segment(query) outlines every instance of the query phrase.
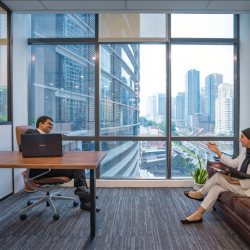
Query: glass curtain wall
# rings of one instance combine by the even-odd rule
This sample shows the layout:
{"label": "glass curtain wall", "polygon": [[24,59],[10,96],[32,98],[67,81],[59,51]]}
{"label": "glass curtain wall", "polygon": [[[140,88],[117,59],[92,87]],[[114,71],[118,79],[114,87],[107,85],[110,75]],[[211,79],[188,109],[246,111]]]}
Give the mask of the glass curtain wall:
{"label": "glass curtain wall", "polygon": [[[213,158],[213,154],[207,150],[205,145],[208,140],[216,141],[229,156],[238,150],[234,145],[237,135],[235,104],[237,95],[237,78],[233,77],[237,65],[235,61],[238,41],[235,35],[233,15],[215,15],[221,22],[222,28],[229,32],[218,33],[215,23],[205,15],[172,15],[168,24],[171,29],[171,34],[167,32],[166,15],[124,15],[120,21],[121,31],[114,33],[111,28],[103,32],[99,31],[102,36],[98,42],[97,17],[93,14],[50,14],[48,15],[31,15],[31,31],[29,40],[31,56],[29,88],[30,94],[30,124],[34,125],[36,119],[42,115],[50,115],[54,120],[54,132],[64,133],[64,147],[68,150],[100,150],[109,151],[98,172],[99,178],[126,179],[189,178],[189,172],[196,164],[196,155],[202,156],[204,161]],[[200,33],[200,27],[196,27],[197,19],[207,28],[207,33]],[[111,17],[107,14],[99,25],[106,27]],[[141,25],[131,33],[131,29],[127,27],[131,22],[134,26],[137,22]],[[125,39],[118,36],[125,34],[129,36]],[[150,34],[149,28],[155,31]],[[135,34],[139,37],[136,42]],[[120,39],[117,43],[113,39]],[[189,19],[190,25],[186,25]]]}

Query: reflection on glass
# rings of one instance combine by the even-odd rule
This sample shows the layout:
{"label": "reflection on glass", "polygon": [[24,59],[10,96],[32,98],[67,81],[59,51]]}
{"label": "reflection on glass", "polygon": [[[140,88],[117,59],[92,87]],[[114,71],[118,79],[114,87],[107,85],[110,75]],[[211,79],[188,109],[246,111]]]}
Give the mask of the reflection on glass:
{"label": "reflection on glass", "polygon": [[31,99],[32,122],[33,122],[41,115],[47,115],[53,118],[54,122],[54,132],[64,133],[72,136],[89,135],[93,135],[95,123],[94,115],[95,111],[95,69],[93,57],[94,57],[94,45],[48,45],[44,46],[34,45],[30,47],[32,52],[31,79],[32,92]]}
{"label": "reflection on glass", "polygon": [[123,135],[132,136],[136,135],[155,136],[161,136],[166,134],[166,45],[114,44],[103,44],[101,47],[101,72],[100,91],[101,95],[100,104],[100,126],[102,135]]}
{"label": "reflection on glass", "polygon": [[171,37],[176,38],[233,38],[233,30],[234,24],[233,26],[234,14],[171,14]]}
{"label": "reflection on glass", "polygon": [[172,136],[201,136],[203,135],[210,136],[214,135],[219,136],[233,136],[234,126],[233,127],[234,107],[234,99],[233,56],[233,46],[229,45],[218,46],[216,45],[172,45],[172,76],[171,80],[172,92]]}
{"label": "reflection on glass", "polygon": [[162,177],[166,178],[166,143],[161,141],[142,141],[138,142],[134,141],[106,141],[101,143],[101,151],[108,151],[107,155],[102,162],[100,167],[101,171],[101,178],[128,178],[140,178],[144,179],[151,178]]}
{"label": "reflection on glass", "polygon": [[31,34],[31,38],[95,38],[95,14],[82,14],[31,14],[31,26],[32,30]]}
{"label": "reflection on glass", "polygon": [[[206,165],[207,160],[212,160],[213,162],[216,158],[216,154],[207,148],[206,143],[208,142],[200,141],[176,141],[172,142],[171,163],[171,174],[172,178],[183,178],[190,177],[190,171],[191,171],[198,166],[197,156],[201,157],[204,169]],[[227,141],[223,142],[219,141],[215,142],[220,150],[224,154],[230,157],[233,157],[233,141]]]}
{"label": "reflection on glass", "polygon": [[168,36],[167,27],[167,14],[155,14],[147,13],[140,14],[130,13],[124,14],[114,13],[112,14],[99,14],[99,41],[103,41],[107,42],[112,41],[144,41],[149,39],[158,40],[162,40],[166,41]]}

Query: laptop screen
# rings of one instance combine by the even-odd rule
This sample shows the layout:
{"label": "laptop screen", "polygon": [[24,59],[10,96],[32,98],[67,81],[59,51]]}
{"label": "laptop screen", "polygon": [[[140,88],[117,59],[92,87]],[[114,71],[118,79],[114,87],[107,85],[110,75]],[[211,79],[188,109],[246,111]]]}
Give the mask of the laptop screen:
{"label": "laptop screen", "polygon": [[21,136],[22,156],[25,157],[42,157],[57,156],[61,156],[64,154],[62,144],[62,134],[22,134]]}

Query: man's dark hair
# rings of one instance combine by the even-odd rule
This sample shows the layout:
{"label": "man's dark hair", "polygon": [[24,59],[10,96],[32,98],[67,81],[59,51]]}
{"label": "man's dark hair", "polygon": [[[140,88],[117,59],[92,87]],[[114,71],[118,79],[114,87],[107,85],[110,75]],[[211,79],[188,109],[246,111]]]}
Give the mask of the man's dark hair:
{"label": "man's dark hair", "polygon": [[45,123],[48,119],[52,121],[53,123],[53,119],[50,117],[46,116],[42,116],[38,118],[36,124],[36,128],[40,127],[39,126],[40,121],[41,123]]}

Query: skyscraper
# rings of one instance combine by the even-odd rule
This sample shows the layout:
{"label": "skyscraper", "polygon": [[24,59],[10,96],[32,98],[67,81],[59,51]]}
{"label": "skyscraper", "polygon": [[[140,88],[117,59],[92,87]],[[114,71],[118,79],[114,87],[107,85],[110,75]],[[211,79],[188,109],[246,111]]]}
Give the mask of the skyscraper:
{"label": "skyscraper", "polygon": [[[159,123],[163,121],[166,121],[166,94],[164,93],[158,93],[157,96],[157,122],[159,122]],[[173,109],[173,106],[172,107]]]}
{"label": "skyscraper", "polygon": [[176,97],[176,125],[184,125],[185,117],[184,111],[185,109],[185,92],[178,92],[177,96]]}
{"label": "skyscraper", "polygon": [[218,96],[215,102],[215,112],[216,110],[215,117],[215,133],[217,134],[228,135],[232,134],[233,130],[233,119],[234,115],[233,102],[233,87],[231,84],[227,83],[223,83],[219,85],[218,90]]}
{"label": "skyscraper", "polygon": [[146,101],[146,117],[148,120],[152,120],[155,121],[156,119],[156,110],[157,110],[156,106],[157,104],[156,99],[156,95],[151,95],[153,96],[148,96],[147,100]]}
{"label": "skyscraper", "polygon": [[218,95],[218,89],[219,85],[223,82],[223,76],[222,74],[214,73],[213,74],[209,74],[205,79],[205,100],[204,98],[205,104],[205,114],[211,117],[210,118],[211,123],[214,123],[215,121],[215,100],[217,99]]}
{"label": "skyscraper", "polygon": [[190,127],[190,120],[192,115],[199,114],[200,112],[200,72],[195,69],[191,69],[186,73],[185,80],[185,124]]}
{"label": "skyscraper", "polygon": [[[54,131],[61,132],[74,136],[95,135],[96,122],[95,117],[95,93],[99,91],[96,87],[95,70],[95,44],[65,44],[61,45],[31,45],[32,58],[30,84],[32,88],[32,103],[38,103],[31,107],[31,118],[49,114],[55,121]],[[139,127],[138,123],[139,111],[140,53],[140,48],[138,44],[103,44],[100,49],[100,98],[99,103],[100,135],[138,135]],[[52,15],[48,14],[47,18],[41,15],[31,15],[32,28],[37,32],[30,32],[36,36],[50,37],[56,32],[57,36],[64,38],[95,37],[95,14],[58,14]],[[104,160],[100,169],[101,176],[110,177],[139,177],[139,142],[135,141],[101,141],[100,149],[107,151],[114,157]],[[94,150],[94,143],[90,141],[78,140],[80,141],[68,141],[63,145],[69,150],[79,151],[84,150]]]}

